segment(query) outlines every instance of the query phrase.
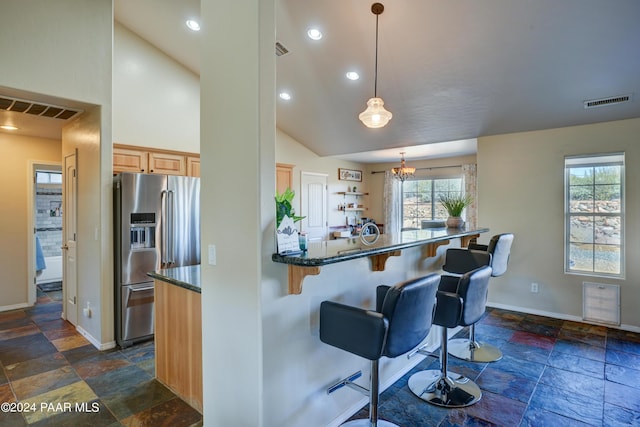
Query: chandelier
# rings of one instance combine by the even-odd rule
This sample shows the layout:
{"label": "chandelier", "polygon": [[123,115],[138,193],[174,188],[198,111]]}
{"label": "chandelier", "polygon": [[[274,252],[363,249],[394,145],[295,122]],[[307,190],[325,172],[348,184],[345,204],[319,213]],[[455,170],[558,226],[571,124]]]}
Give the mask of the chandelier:
{"label": "chandelier", "polygon": [[392,168],[391,172],[392,172],[394,176],[402,182],[406,181],[405,180],[414,176],[416,168],[414,167],[408,167],[405,165],[404,152],[401,152],[401,166]]}
{"label": "chandelier", "polygon": [[381,98],[377,97],[377,79],[378,57],[378,21],[379,15],[383,13],[385,7],[380,3],[374,3],[371,7],[372,13],[376,15],[376,37],[375,60],[374,83],[374,97],[368,100],[366,110],[359,114],[359,118],[366,127],[373,128],[380,128],[385,126],[389,122],[393,114],[384,108],[384,102]]}

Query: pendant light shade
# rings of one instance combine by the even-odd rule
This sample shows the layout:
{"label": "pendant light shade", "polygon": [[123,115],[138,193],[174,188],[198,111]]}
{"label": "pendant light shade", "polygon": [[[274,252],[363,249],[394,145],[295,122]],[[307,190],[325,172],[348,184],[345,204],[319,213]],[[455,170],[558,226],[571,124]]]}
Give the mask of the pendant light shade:
{"label": "pendant light shade", "polygon": [[366,110],[359,114],[359,118],[366,127],[373,128],[380,128],[385,126],[392,118],[392,113],[385,109],[383,100],[377,96],[377,76],[378,54],[378,21],[379,15],[383,13],[385,7],[380,3],[374,3],[371,7],[372,13],[376,15],[376,37],[375,60],[374,85],[374,96],[367,101],[367,106]]}
{"label": "pendant light shade", "polygon": [[380,98],[377,97],[371,98],[367,101],[367,109],[359,114],[359,118],[368,128],[377,128],[384,127],[389,122],[392,117],[392,113],[388,111],[384,107],[384,101]]}

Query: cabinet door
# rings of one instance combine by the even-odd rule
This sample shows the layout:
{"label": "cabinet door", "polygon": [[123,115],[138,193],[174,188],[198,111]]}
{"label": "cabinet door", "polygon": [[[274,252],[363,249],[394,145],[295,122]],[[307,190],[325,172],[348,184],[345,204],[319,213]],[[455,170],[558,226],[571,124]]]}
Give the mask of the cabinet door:
{"label": "cabinet door", "polygon": [[292,188],[292,181],[293,169],[294,165],[288,164],[276,163],[276,189],[278,194],[282,194],[288,188]]}
{"label": "cabinet door", "polygon": [[183,155],[174,154],[158,152],[149,152],[149,172],[156,174],[179,175],[186,176],[186,157]]}
{"label": "cabinet door", "polygon": [[189,176],[196,177],[200,177],[200,158],[198,157],[192,156],[188,156],[187,159],[187,175]]}
{"label": "cabinet door", "polygon": [[146,151],[131,149],[119,148],[113,147],[113,173],[128,172],[138,173],[143,172],[148,172],[148,154]]}

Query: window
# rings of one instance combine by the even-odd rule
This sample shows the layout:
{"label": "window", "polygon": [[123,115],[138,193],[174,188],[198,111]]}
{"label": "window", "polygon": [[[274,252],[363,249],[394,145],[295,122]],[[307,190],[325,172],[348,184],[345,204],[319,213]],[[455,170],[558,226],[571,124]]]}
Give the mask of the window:
{"label": "window", "polygon": [[573,157],[565,157],[565,272],[572,273],[623,277],[624,270],[624,153],[619,154]]}
{"label": "window", "polygon": [[439,202],[440,195],[449,194],[453,195],[463,193],[463,188],[462,177],[451,177],[447,178],[434,178],[410,180],[404,181],[402,187],[403,196],[402,211],[402,228],[422,228],[422,220],[446,220],[448,216],[446,211]]}

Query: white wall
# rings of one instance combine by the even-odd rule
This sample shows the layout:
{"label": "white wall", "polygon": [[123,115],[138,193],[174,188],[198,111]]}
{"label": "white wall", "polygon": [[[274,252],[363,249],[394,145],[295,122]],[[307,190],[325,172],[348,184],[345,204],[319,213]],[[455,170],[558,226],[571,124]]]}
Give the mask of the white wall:
{"label": "white wall", "polygon": [[130,145],[200,153],[200,86],[199,77],[117,22],[114,27],[113,106],[113,142]]}
{"label": "white wall", "polygon": [[[527,311],[545,312],[565,317],[582,318],[582,281],[617,284],[621,286],[621,317],[623,325],[640,330],[640,311],[636,308],[640,297],[640,265],[636,261],[640,256],[640,248],[637,243],[640,237],[640,194],[637,190],[640,172],[636,166],[640,163],[640,146],[637,141],[640,130],[640,119],[622,121],[479,138],[478,143],[478,175],[479,223],[490,228],[492,233],[513,232],[515,236],[508,272],[503,276],[492,280],[489,297],[491,303]],[[564,156],[608,152],[626,152],[626,279],[616,279],[564,274]],[[536,294],[529,293],[531,281],[539,283],[540,292]]]}
{"label": "white wall", "polygon": [[5,58],[0,76],[0,86],[73,100],[95,106],[95,110],[87,112],[89,127],[85,129],[80,124],[73,125],[73,138],[62,138],[62,155],[78,150],[78,169],[85,171],[80,183],[84,197],[78,199],[79,220],[78,253],[82,255],[86,265],[81,264],[79,271],[79,295],[88,295],[101,303],[90,322],[81,325],[91,332],[95,344],[113,341],[112,310],[105,310],[112,301],[113,288],[111,202],[112,157],[111,142],[111,103],[113,6],[111,0],[60,0],[53,2],[46,0],[3,0],[0,18],[0,55]]}

